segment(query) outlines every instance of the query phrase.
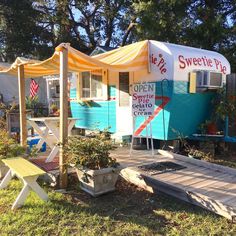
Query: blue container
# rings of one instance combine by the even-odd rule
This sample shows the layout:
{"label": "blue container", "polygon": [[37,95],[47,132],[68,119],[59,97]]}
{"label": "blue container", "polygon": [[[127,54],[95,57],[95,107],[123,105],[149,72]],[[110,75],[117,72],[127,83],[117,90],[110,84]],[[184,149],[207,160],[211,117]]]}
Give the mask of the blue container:
{"label": "blue container", "polygon": [[[34,145],[37,145],[40,139],[37,135],[36,137],[32,137],[28,138],[27,143],[30,149],[31,150]],[[46,150],[46,143],[44,142],[40,150],[41,152],[45,152]]]}

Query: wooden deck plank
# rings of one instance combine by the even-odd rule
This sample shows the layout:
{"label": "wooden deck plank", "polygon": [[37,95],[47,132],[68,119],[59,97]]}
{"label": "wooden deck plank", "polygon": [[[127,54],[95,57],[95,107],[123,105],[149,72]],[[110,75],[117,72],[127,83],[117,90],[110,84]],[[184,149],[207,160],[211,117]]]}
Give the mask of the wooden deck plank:
{"label": "wooden deck plank", "polygon": [[[201,175],[191,179],[182,182],[178,182],[176,183],[185,189],[192,190],[196,189],[200,187],[206,187],[210,185],[210,184],[215,182],[217,181],[216,178],[209,178],[209,175],[207,179],[206,178],[204,175]],[[218,176],[219,177],[222,175]],[[176,184],[175,182],[174,184]]]}
{"label": "wooden deck plank", "polygon": [[202,169],[202,172],[195,172],[195,169],[185,170],[185,169],[181,171],[183,172],[177,171],[175,171],[177,172],[171,175],[168,176],[162,175],[156,177],[160,180],[166,181],[164,182],[169,182],[170,184],[183,182],[186,181],[198,178],[204,176],[204,169]]}
{"label": "wooden deck plank", "polygon": [[179,181],[181,181],[180,177],[185,176],[187,177],[188,176],[190,180],[193,177],[199,177],[201,176],[207,178],[206,176],[212,176],[210,175],[215,173],[213,171],[208,169],[209,168],[199,168],[193,167],[191,168],[183,169],[180,171],[176,171],[175,173],[175,177],[174,174],[171,178],[171,174],[172,172],[168,175],[162,174],[159,176],[158,176],[160,180],[169,181],[171,181],[170,182],[176,178],[179,178]]}
{"label": "wooden deck plank", "polygon": [[[210,188],[214,189],[218,189],[225,188],[225,186],[229,184],[234,182],[233,176],[229,174],[225,174],[223,175],[222,175],[217,178],[216,178],[215,182],[212,182]],[[202,192],[201,193],[207,192],[209,190],[205,188],[203,189],[198,187],[198,190]]]}
{"label": "wooden deck plank", "polygon": [[[224,188],[222,188],[218,190],[219,194],[220,195],[216,196],[219,201],[223,202],[223,203],[235,198],[236,198],[236,183],[232,183],[232,184],[225,185]],[[210,195],[214,195],[215,197],[214,191],[209,191],[204,194]]]}
{"label": "wooden deck plank", "polygon": [[199,178],[196,178],[192,180],[188,181],[183,181],[185,182],[180,181],[180,185],[181,184],[187,187],[191,185],[191,186],[195,186],[197,184],[201,181],[212,181],[220,178],[222,177],[221,176],[225,176],[227,175],[225,174],[224,174],[220,176],[216,177],[209,176],[209,171],[208,173],[207,171],[208,175],[205,175],[199,174]]}
{"label": "wooden deck plank", "polygon": [[188,168],[180,170],[174,171],[163,173],[156,175],[155,174],[156,178],[157,178],[161,180],[162,179],[166,181],[171,181],[172,179],[184,177],[188,176],[188,177],[193,175],[197,173],[192,170],[194,170],[193,166],[192,168]]}
{"label": "wooden deck plank", "polygon": [[191,184],[191,186],[186,184],[186,186],[188,186],[192,189],[199,189],[207,187],[211,187],[209,186],[217,182],[222,178],[223,180],[224,176],[227,176],[227,174],[217,173],[215,174],[211,176],[203,177],[203,181],[201,182]]}
{"label": "wooden deck plank", "polygon": [[216,190],[218,191],[213,191],[205,193],[205,195],[213,198],[222,203],[224,203],[231,200],[236,198],[236,194],[229,191],[224,191]]}
{"label": "wooden deck plank", "polygon": [[232,198],[234,199],[230,199],[224,202],[224,204],[231,206],[236,208],[236,197]]}
{"label": "wooden deck plank", "polygon": [[199,172],[195,172],[194,168],[192,171],[190,168],[190,171],[186,170],[186,173],[184,170],[183,173],[176,173],[177,178],[173,178],[167,179],[165,177],[165,180],[171,183],[175,183],[179,182],[178,183],[187,181],[191,179],[200,177],[204,175],[204,174]]}
{"label": "wooden deck plank", "polygon": [[234,187],[235,189],[236,184],[235,180],[232,179],[233,176],[227,175],[229,176],[225,176],[225,178],[219,179],[214,183],[212,183],[210,187],[206,189],[207,188],[202,188],[198,187],[197,190],[199,193],[204,194],[211,194],[211,192],[225,192],[232,191],[232,188],[231,189],[231,190],[228,188],[232,187]]}

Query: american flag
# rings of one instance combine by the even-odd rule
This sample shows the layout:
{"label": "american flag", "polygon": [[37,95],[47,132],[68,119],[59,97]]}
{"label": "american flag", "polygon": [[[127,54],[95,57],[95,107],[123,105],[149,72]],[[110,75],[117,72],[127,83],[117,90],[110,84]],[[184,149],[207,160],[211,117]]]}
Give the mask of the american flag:
{"label": "american flag", "polygon": [[33,79],[31,79],[30,88],[30,97],[32,98],[36,96],[34,95],[36,95],[39,88],[39,86],[37,82]]}

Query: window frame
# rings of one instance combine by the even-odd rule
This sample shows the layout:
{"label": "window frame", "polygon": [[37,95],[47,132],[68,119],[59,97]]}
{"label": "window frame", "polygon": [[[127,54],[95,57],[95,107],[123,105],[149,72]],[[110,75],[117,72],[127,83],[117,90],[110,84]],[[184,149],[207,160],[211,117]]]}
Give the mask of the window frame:
{"label": "window frame", "polygon": [[[198,88],[219,88],[223,86],[223,74],[219,72],[215,71],[205,70],[194,70],[193,73],[196,73],[196,80],[197,84],[196,82]],[[213,73],[222,75],[221,76],[221,85],[219,86],[211,85],[211,74]],[[198,81],[197,74],[200,73],[201,75],[200,83],[198,83]],[[208,83],[205,83],[206,82]]]}
{"label": "window frame", "polygon": [[[79,74],[78,85],[78,89],[77,100],[87,101],[94,100],[107,100],[108,98],[108,93],[107,88],[108,82],[107,78],[108,72],[107,70],[101,69],[101,86],[102,96],[98,97],[91,97],[92,91],[92,73],[90,73],[94,71],[95,70],[91,70],[80,72]],[[82,73],[85,72],[89,72],[90,76],[89,78],[90,88],[89,87],[90,96],[88,97],[83,97],[83,88]]]}

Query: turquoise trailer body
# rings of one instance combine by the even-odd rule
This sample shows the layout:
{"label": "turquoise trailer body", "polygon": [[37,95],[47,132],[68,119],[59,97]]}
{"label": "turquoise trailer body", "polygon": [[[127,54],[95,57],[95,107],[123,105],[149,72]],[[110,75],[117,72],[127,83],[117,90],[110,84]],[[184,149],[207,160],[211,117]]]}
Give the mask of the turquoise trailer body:
{"label": "turquoise trailer body", "polygon": [[[230,73],[230,66],[228,62],[222,55],[210,51],[154,41],[150,41],[150,72],[130,72],[129,86],[135,83],[152,82],[156,82],[156,105],[154,115],[146,120],[142,117],[136,118],[135,134],[140,135],[145,135],[147,125],[151,122],[152,128],[153,138],[163,140],[170,140],[178,138],[179,135],[183,136],[187,136],[197,132],[199,125],[206,120],[210,113],[211,101],[217,88],[221,88],[222,84],[216,86],[210,80],[210,84],[199,84],[199,74],[208,75],[203,78],[211,79],[211,71],[216,78],[217,73],[221,75],[222,83],[225,81],[225,76]],[[132,128],[130,129],[131,112],[127,109],[127,113],[120,113],[120,107],[122,96],[120,94],[119,73],[113,72],[108,77],[108,82],[107,86],[108,96],[106,100],[97,98],[86,101],[76,99],[78,86],[73,86],[70,92],[72,116],[79,119],[76,123],[76,127],[87,129],[104,129],[109,128],[111,133],[118,133],[122,124],[118,124],[121,119],[125,128],[127,125],[127,130],[126,134],[130,136]],[[197,74],[196,83],[197,88],[195,92],[190,92],[191,83],[189,78],[191,73]],[[157,66],[158,60],[162,61],[163,66]]]}

